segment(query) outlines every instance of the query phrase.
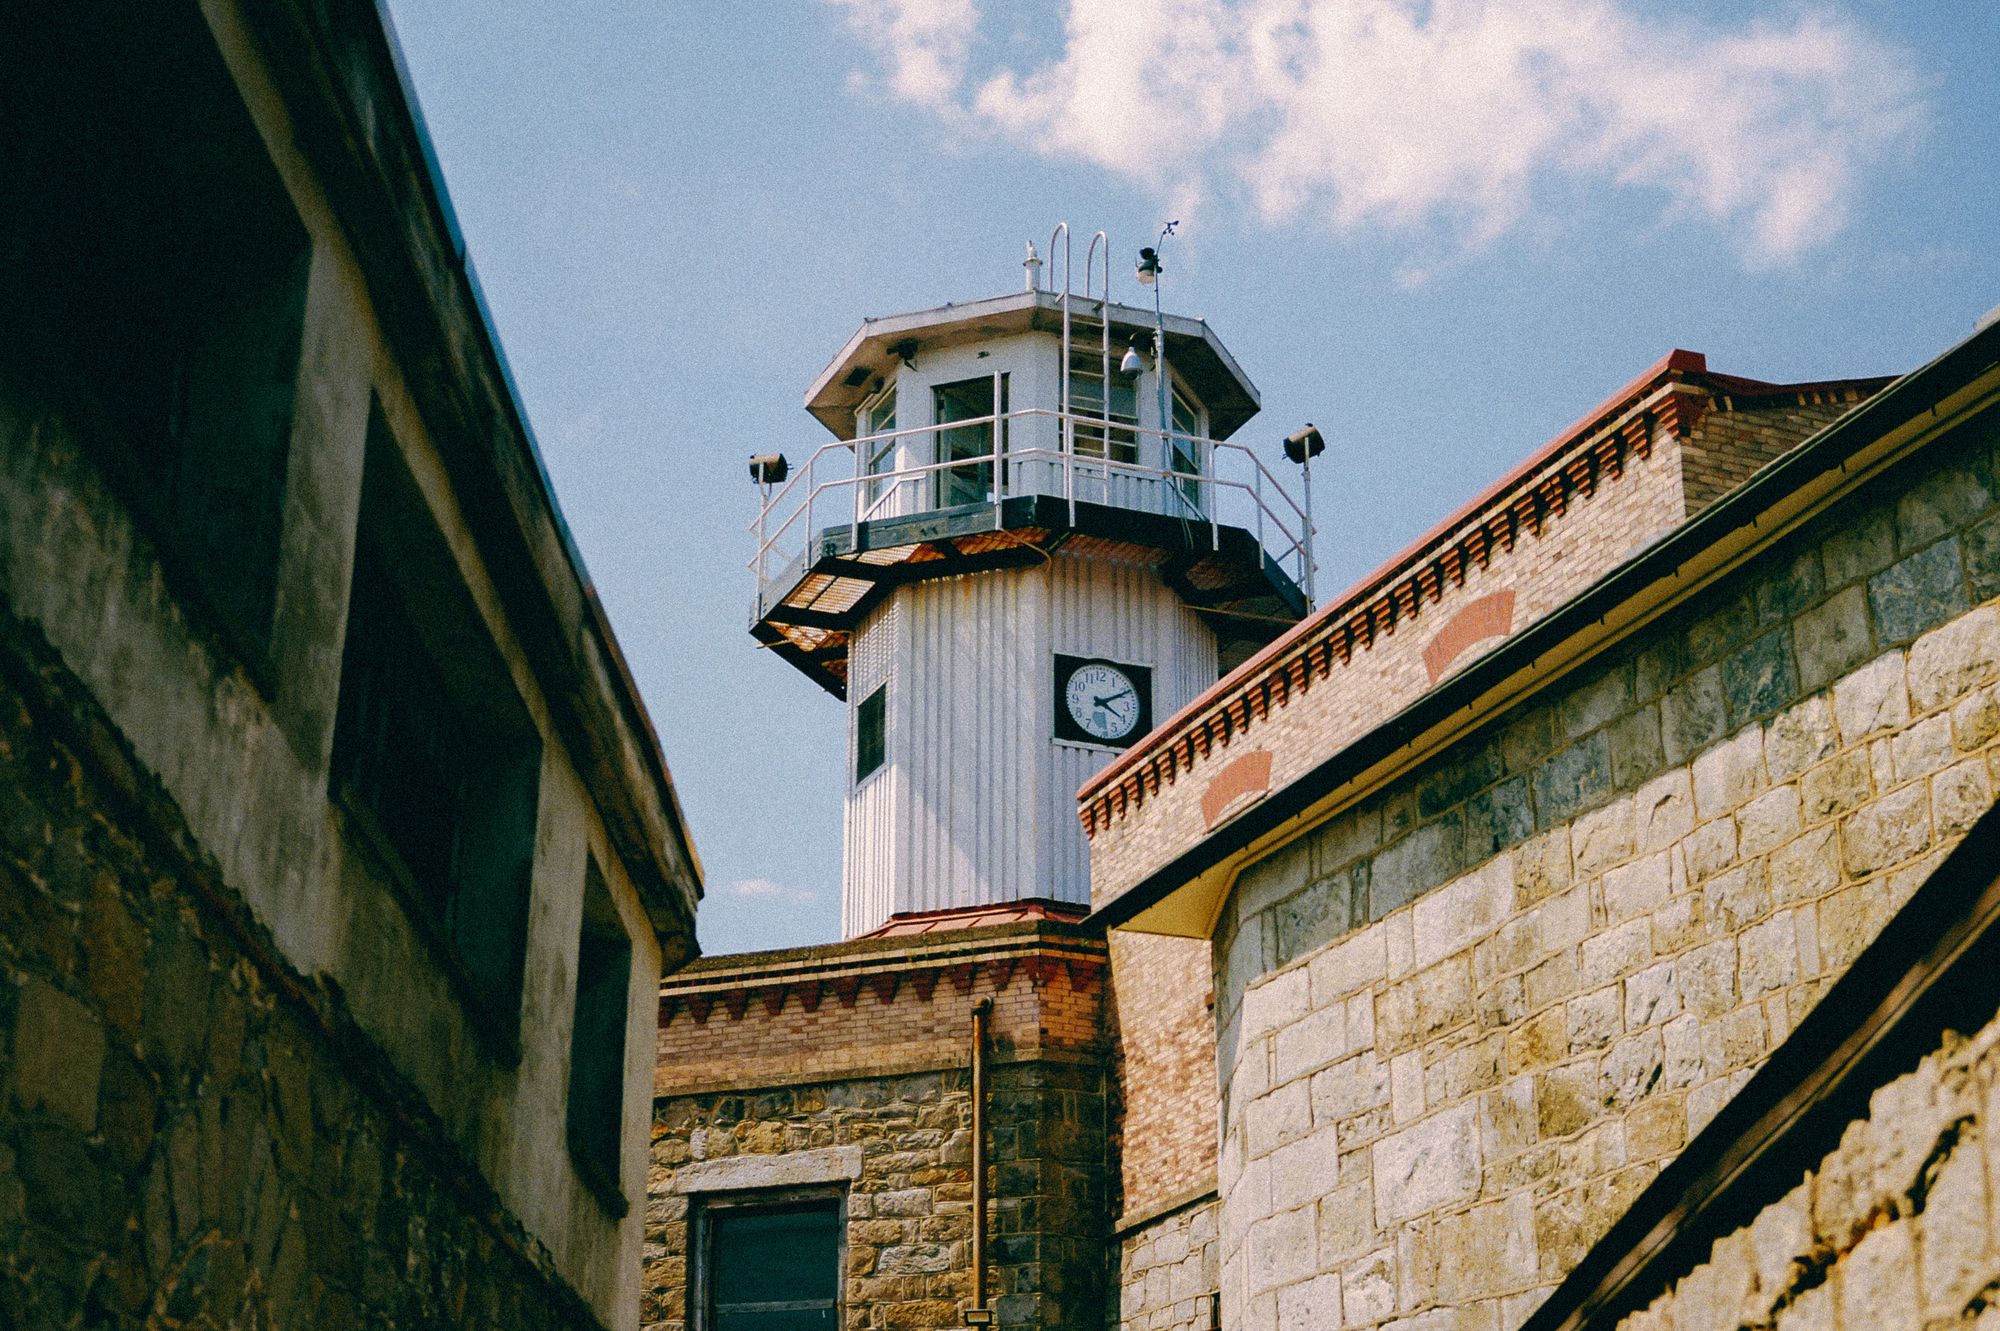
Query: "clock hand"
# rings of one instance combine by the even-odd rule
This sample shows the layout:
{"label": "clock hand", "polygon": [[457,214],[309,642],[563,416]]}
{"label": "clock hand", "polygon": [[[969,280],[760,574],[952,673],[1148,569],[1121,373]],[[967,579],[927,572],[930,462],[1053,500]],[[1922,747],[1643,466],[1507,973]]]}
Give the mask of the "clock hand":
{"label": "clock hand", "polygon": [[1134,696],[1134,692],[1131,688],[1108,696],[1098,696],[1093,699],[1095,706],[1102,707],[1121,698]]}

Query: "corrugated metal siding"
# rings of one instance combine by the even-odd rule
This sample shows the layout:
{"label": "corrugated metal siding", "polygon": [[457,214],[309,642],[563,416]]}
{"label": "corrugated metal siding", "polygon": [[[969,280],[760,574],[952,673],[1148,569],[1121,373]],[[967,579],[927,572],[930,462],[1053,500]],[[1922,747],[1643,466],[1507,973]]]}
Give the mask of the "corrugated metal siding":
{"label": "corrugated metal siding", "polygon": [[883,678],[890,680],[886,769],[849,794],[842,929],[850,935],[874,928],[890,915],[1039,897],[1088,902],[1087,846],[1074,811],[1074,791],[1115,753],[1052,740],[1053,652],[1102,657],[1154,668],[1154,718],[1164,719],[1216,679],[1216,650],[1211,634],[1146,567],[1059,554],[1047,565],[918,584],[898,591],[857,635],[855,702]]}
{"label": "corrugated metal siding", "polygon": [[[874,926],[855,922],[868,918],[879,924],[890,913],[889,888],[894,879],[892,858],[897,847],[892,824],[899,785],[906,779],[899,759],[910,738],[908,725],[895,709],[900,688],[893,675],[903,618],[901,604],[892,597],[870,614],[853,640],[850,657],[846,762],[842,778],[850,784],[844,819],[842,932],[849,936]],[[885,722],[885,763],[858,787],[852,781],[856,757],[855,708],[884,682],[890,686]]]}

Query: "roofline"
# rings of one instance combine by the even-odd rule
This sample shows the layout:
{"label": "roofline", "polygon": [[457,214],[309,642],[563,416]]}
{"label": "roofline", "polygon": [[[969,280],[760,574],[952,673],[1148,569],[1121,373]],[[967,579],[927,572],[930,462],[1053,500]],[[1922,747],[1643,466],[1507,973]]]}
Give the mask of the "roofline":
{"label": "roofline", "polygon": [[[1988,375],[2000,390],[2000,324],[1958,343],[1925,366],[1902,377],[1762,469],[1746,481],[1454,675],[1145,876],[1093,912],[1088,922],[1114,929],[1296,821],[1310,817],[1316,804],[1451,722],[1484,720],[1478,707],[1515,675],[1532,675],[1538,662],[1553,659],[1562,674],[1652,616],[1609,626],[1649,586],[1671,578],[1744,528],[1756,528],[1763,544],[1778,538],[1789,523],[1758,524],[1759,517],[1824,473],[1846,471],[1850,460]],[[1695,577],[1655,609],[1656,614],[1692,595],[1708,579]],[[1823,495],[1804,505],[1809,512],[1828,501]],[[1579,642],[1586,646],[1566,656],[1561,648]]]}
{"label": "roofline", "polygon": [[1241,664],[1165,720],[1146,737],[1087,779],[1078,789],[1077,799],[1082,802],[1112,783],[1243,682],[1325,626],[1368,601],[1429,554],[1435,546],[1499,498],[1551,464],[1563,451],[1670,383],[1693,378],[1720,387],[1727,382],[1731,395],[1762,395],[1890,382],[1882,377],[1783,385],[1708,372],[1704,354],[1676,348],[1534,451],[1395,554]]}
{"label": "roofline", "polygon": [[666,953],[669,967],[693,954],[693,907],[702,894],[703,872],[658,737],[563,513],[464,240],[385,0],[335,0],[351,21],[337,45],[323,35],[334,20],[289,3],[244,16],[293,123],[294,136],[356,257],[384,340],[409,380],[427,429],[437,437],[479,548],[497,584],[511,590],[503,601],[558,718],[558,730],[663,940],[685,928]]}
{"label": "roofline", "polygon": [[[869,339],[1036,309],[1059,313],[1063,293],[1044,289],[1009,292],[962,303],[951,302],[925,309],[865,319],[807,388],[802,400],[806,407],[832,386],[842,369]],[[1254,413],[1263,409],[1260,391],[1205,319],[1166,312],[1160,317],[1168,335],[1198,340],[1208,346],[1251,401]],[[1107,306],[1110,322],[1151,328],[1155,315],[1149,310],[1113,302]],[[1105,303],[1072,294],[1072,311],[1087,310]]]}

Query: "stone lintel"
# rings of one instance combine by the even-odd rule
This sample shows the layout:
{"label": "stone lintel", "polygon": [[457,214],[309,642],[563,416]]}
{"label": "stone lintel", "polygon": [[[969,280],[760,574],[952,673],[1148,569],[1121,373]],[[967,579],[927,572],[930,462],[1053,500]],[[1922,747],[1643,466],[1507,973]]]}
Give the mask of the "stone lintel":
{"label": "stone lintel", "polygon": [[856,1181],[862,1176],[863,1148],[856,1144],[773,1154],[744,1155],[692,1162],[676,1171],[667,1190],[681,1194],[730,1191]]}

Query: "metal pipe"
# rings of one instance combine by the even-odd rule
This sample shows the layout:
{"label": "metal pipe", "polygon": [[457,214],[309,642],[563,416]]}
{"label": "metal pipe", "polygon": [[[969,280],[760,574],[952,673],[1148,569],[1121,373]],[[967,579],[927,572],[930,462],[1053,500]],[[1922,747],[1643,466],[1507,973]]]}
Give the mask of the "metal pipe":
{"label": "metal pipe", "polygon": [[987,1096],[985,1052],[988,1020],[994,1003],[990,997],[983,997],[973,1004],[970,1060],[972,1111],[972,1259],[974,1282],[974,1310],[983,1315],[981,1320],[990,1325],[991,1317],[988,1305],[987,1223],[986,1100]]}

